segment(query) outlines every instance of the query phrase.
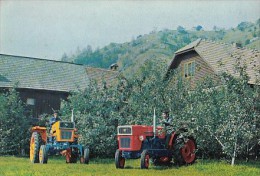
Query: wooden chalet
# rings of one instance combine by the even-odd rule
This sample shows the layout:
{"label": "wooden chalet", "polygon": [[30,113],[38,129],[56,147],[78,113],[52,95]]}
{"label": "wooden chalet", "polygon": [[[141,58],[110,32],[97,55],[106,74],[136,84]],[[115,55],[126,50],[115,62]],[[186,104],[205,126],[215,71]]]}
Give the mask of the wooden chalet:
{"label": "wooden chalet", "polygon": [[89,84],[89,79],[86,73],[85,66],[81,65],[64,62],[34,58],[17,56],[7,55],[0,54],[0,89],[4,91],[15,86],[20,95],[21,100],[27,105],[28,110],[28,114],[32,114],[34,118],[38,118],[43,114],[52,114],[54,110],[59,110],[61,105],[61,99],[66,100],[70,92],[81,90],[85,89]]}
{"label": "wooden chalet", "polygon": [[213,78],[218,79],[217,75],[223,72],[226,72],[235,76],[239,74],[235,70],[235,65],[237,64],[241,66],[246,64],[246,71],[249,77],[249,84],[260,84],[257,81],[257,76],[259,80],[260,68],[260,54],[258,50],[255,50],[243,48],[236,44],[232,45],[220,43],[199,39],[182,48],[175,52],[175,55],[172,60],[168,69],[169,73],[171,70],[179,68],[181,72],[184,79],[190,80],[193,87],[196,83],[196,82],[208,76],[213,76]]}

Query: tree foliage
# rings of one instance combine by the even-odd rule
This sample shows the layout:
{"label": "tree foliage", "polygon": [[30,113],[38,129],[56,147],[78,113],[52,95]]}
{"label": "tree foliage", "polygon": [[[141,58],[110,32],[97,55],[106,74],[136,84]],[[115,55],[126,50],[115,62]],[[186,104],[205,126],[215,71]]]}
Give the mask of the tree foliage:
{"label": "tree foliage", "polygon": [[137,124],[152,125],[153,110],[155,107],[158,119],[163,109],[168,108],[171,114],[174,118],[174,125],[176,130],[183,126],[188,126],[190,134],[194,135],[197,141],[198,147],[198,156],[206,158],[211,157],[218,158],[225,157],[229,160],[234,159],[238,156],[247,156],[251,149],[258,145],[259,141],[259,86],[249,86],[247,83],[248,79],[246,74],[240,74],[240,77],[236,78],[225,73],[220,75],[220,82],[214,82],[212,78],[205,79],[199,83],[195,88],[191,89],[189,83],[182,79],[178,71],[171,74],[171,81],[165,78],[167,67],[165,63],[157,62],[146,62],[136,74],[131,78],[120,79],[117,86],[104,89],[94,84],[82,92],[76,93],[69,98],[69,102],[65,105],[63,110],[64,114],[70,114],[70,110],[74,109],[76,116],[76,121],[79,132],[82,136],[81,141],[90,147],[93,156],[108,156],[112,157],[117,147],[116,136],[116,129],[118,125],[130,125]]}
{"label": "tree foliage", "polygon": [[29,123],[25,116],[24,115],[24,108],[20,99],[19,98],[18,93],[14,90],[16,89],[12,89],[8,92],[0,94],[0,155],[15,155],[20,154],[21,150],[24,149],[28,149],[29,133]]}
{"label": "tree foliage", "polygon": [[260,32],[259,27],[259,18],[255,23],[245,22],[241,22],[236,28],[228,29],[221,28],[214,26],[213,31],[203,31],[203,26],[199,25],[195,26],[192,30],[186,29],[179,25],[176,30],[165,29],[160,31],[154,30],[149,34],[139,35],[128,42],[120,43],[112,43],[101,48],[97,48],[93,50],[91,46],[89,45],[85,48],[81,50],[77,49],[74,54],[68,55],[64,54],[60,60],[87,65],[94,67],[109,68],[110,64],[116,63],[119,65],[119,69],[125,72],[126,71],[128,75],[132,72],[136,72],[134,71],[148,59],[155,57],[162,60],[171,59],[174,52],[199,38],[220,42],[229,43],[240,41],[247,47],[255,49],[260,49],[259,40]]}
{"label": "tree foliage", "polygon": [[194,28],[198,31],[200,31],[204,28],[200,25],[199,25]]}
{"label": "tree foliage", "polygon": [[[133,124],[152,124],[152,116],[153,108],[157,108],[161,110],[164,106],[163,99],[163,95],[157,92],[163,92],[164,87],[158,85],[162,85],[163,75],[161,71],[157,71],[150,74],[152,70],[158,69],[159,65],[155,65],[151,63],[147,63],[141,69],[132,79],[121,79],[117,86],[109,88],[103,88],[94,83],[84,91],[72,95],[69,99],[68,103],[65,103],[63,110],[63,115],[70,114],[71,109],[74,109],[76,125],[82,137],[81,142],[89,146],[93,156],[99,156],[104,157],[109,156],[113,156],[117,146],[116,135],[118,125]],[[163,70],[166,70],[165,65]]]}
{"label": "tree foliage", "polygon": [[244,31],[246,29],[251,27],[252,25],[253,27],[253,23],[247,22],[242,22],[240,23],[239,23],[237,27],[240,31]]}
{"label": "tree foliage", "polygon": [[187,32],[184,27],[180,26],[178,26],[177,29],[178,32],[184,34],[188,33]]}

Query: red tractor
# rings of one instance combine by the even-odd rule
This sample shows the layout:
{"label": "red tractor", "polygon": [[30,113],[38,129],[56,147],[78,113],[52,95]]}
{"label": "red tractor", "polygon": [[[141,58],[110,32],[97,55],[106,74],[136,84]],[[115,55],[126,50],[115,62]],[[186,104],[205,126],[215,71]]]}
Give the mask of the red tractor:
{"label": "red tractor", "polygon": [[191,164],[195,162],[196,157],[195,153],[196,149],[196,144],[195,139],[191,136],[185,137],[182,132],[186,132],[186,129],[181,129],[176,132],[172,132],[170,139],[168,144],[165,144],[165,140],[166,135],[162,127],[154,128],[155,124],[154,126],[134,125],[118,126],[117,131],[118,148],[115,154],[115,162],[116,168],[124,168],[125,163],[125,159],[132,159],[141,158],[141,169],[148,169],[149,165],[150,158],[154,165],[169,164],[173,159],[176,164],[180,165],[187,164]]}

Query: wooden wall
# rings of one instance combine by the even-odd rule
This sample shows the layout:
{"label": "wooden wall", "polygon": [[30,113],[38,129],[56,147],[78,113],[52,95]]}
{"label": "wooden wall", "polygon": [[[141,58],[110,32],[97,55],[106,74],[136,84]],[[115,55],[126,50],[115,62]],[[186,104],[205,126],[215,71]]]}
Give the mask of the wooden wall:
{"label": "wooden wall", "polygon": [[26,104],[28,98],[36,100],[35,101],[35,105],[27,105],[27,112],[29,115],[31,110],[33,118],[38,118],[43,114],[49,114],[49,115],[53,114],[53,110],[60,110],[61,102],[62,98],[64,100],[66,100],[69,94],[65,92],[60,92],[48,91],[40,90],[22,89],[18,89],[22,101]]}
{"label": "wooden wall", "polygon": [[[190,81],[192,87],[196,86],[196,82],[200,81],[208,76],[213,76],[217,79],[215,76],[216,76],[216,74],[213,70],[207,63],[204,59],[202,59],[195,51],[192,51],[178,55],[175,57],[175,61],[173,64],[172,69],[180,68],[182,73],[182,77],[187,80]],[[194,60],[195,62],[195,74],[193,77],[185,78],[184,71],[184,64]]]}

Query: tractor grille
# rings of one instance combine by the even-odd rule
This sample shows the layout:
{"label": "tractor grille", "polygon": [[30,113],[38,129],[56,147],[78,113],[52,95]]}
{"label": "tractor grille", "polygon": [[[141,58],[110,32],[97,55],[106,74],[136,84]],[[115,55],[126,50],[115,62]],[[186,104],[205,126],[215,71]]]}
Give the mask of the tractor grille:
{"label": "tractor grille", "polygon": [[121,138],[120,140],[120,144],[121,146],[119,147],[124,148],[130,148],[130,138]]}
{"label": "tractor grille", "polygon": [[118,134],[121,135],[131,135],[132,133],[132,128],[130,127],[119,127],[118,130]]}
{"label": "tractor grille", "polygon": [[71,139],[72,135],[72,132],[70,131],[62,131],[61,133],[61,137],[62,141],[64,139]]}

